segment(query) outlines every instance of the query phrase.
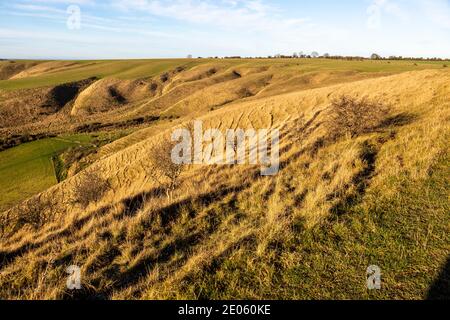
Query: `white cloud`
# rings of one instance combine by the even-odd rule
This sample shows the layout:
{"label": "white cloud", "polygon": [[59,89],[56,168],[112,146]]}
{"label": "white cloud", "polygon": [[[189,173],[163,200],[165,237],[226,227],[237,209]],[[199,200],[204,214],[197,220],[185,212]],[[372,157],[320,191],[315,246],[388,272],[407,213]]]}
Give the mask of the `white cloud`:
{"label": "white cloud", "polygon": [[435,24],[446,29],[450,28],[450,1],[446,0],[420,0],[420,6],[424,11],[427,17]]}
{"label": "white cloud", "polygon": [[81,5],[93,5],[97,2],[94,0],[24,0],[24,2],[40,3],[51,4],[63,4],[72,5],[76,4]]}
{"label": "white cloud", "polygon": [[206,24],[223,28],[249,30],[269,30],[274,28],[298,26],[302,26],[306,19],[286,19],[275,14],[280,10],[273,6],[267,4],[261,0],[223,0],[219,1],[199,0],[164,0],[160,1],[150,0],[111,0],[114,6],[126,11],[139,11],[148,13],[157,16],[174,19],[194,24]]}
{"label": "white cloud", "polygon": [[[119,58],[134,57],[169,57],[184,56],[190,53],[201,56],[230,55],[256,55],[291,54],[295,51],[356,55],[368,55],[375,52],[385,55],[401,55],[446,56],[450,50],[450,4],[450,0],[364,0],[370,4],[369,8],[355,4],[358,13],[348,17],[345,8],[326,19],[322,19],[317,7],[310,12],[302,11],[302,6],[297,4],[294,11],[281,0],[108,0],[101,1],[86,0],[18,0],[0,4],[0,15],[7,18],[0,22],[0,27],[16,31],[17,42],[4,32],[0,32],[0,54],[6,51],[27,54],[34,50],[19,50],[22,46],[36,47],[64,56],[70,51],[67,47],[72,47],[72,51],[84,50],[83,56],[92,58],[113,57]],[[66,9],[71,3],[81,6],[82,20],[81,30],[72,33],[65,26],[68,16]],[[30,26],[34,21],[25,17],[32,17],[49,21]],[[52,46],[53,35],[56,43],[64,41],[64,46]],[[89,51],[81,48],[81,43],[89,45]],[[368,18],[366,24],[370,31],[364,28],[364,18]],[[44,44],[38,40],[46,38]]]}
{"label": "white cloud", "polygon": [[367,27],[370,29],[377,29],[381,28],[382,24],[382,18],[383,14],[387,14],[395,17],[403,21],[408,20],[409,16],[406,10],[401,7],[400,4],[391,0],[373,0],[369,7],[367,9],[368,18],[367,21]]}
{"label": "white cloud", "polygon": [[[313,24],[308,17],[295,15],[289,18],[289,13],[263,0],[222,0],[218,1],[206,0],[111,0],[114,7],[130,14],[136,13],[168,19],[180,22],[186,27],[190,29],[204,32],[204,47],[218,41],[226,42],[228,54],[247,55],[265,55],[279,52],[290,54],[295,51],[329,50],[326,44],[330,41],[337,43],[345,38],[347,31],[337,26],[330,27],[325,24]],[[221,55],[224,51],[211,53],[215,55]]]}

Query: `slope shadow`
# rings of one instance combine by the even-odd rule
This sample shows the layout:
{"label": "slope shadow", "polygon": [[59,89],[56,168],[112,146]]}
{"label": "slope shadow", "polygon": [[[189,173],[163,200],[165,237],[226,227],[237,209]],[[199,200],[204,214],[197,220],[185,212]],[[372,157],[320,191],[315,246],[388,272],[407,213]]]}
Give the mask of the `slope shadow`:
{"label": "slope shadow", "polygon": [[405,126],[412,123],[419,118],[415,114],[404,112],[391,117],[389,117],[380,123],[381,124],[374,129],[384,129],[392,127],[400,127]]}
{"label": "slope shadow", "polygon": [[[92,279],[89,287],[85,286],[83,289],[70,292],[68,291],[64,292],[63,299],[68,300],[108,300],[114,291],[122,290],[126,288],[134,285],[159,264],[168,263],[173,256],[178,251],[183,251],[187,252],[210,234],[214,233],[219,226],[214,224],[211,229],[200,232],[195,232],[183,235],[182,237],[166,244],[155,253],[144,257],[133,266],[121,274],[114,264],[113,266],[98,278]],[[194,202],[202,203],[202,205],[206,206],[233,193],[240,192],[250,187],[250,183],[247,182],[240,185],[226,188],[220,188],[216,191],[202,194],[194,197],[190,197],[183,199],[152,212],[153,216],[160,216],[162,227],[167,228],[176,219],[180,212],[180,209],[189,205]],[[129,198],[124,203],[127,207],[124,211],[128,215],[134,215],[142,208],[148,195],[149,197],[158,192],[155,188],[154,192],[140,194]],[[106,279],[113,281],[112,285],[106,288],[99,290],[96,289],[101,281]],[[253,178],[258,175],[258,171],[255,171]]]}
{"label": "slope shadow", "polygon": [[427,300],[450,300],[450,256],[449,256],[438,277],[429,289],[427,295]]}

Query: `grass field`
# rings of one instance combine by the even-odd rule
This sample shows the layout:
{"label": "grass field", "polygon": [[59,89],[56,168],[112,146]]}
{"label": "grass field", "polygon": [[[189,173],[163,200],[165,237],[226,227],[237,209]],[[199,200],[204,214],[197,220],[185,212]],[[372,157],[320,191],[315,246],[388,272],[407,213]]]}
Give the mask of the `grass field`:
{"label": "grass field", "polygon": [[[431,288],[438,278],[449,284],[448,275],[439,276],[450,254],[449,177],[450,73],[444,62],[412,61],[351,61],[318,59],[230,60],[190,60],[82,61],[75,67],[21,79],[0,82],[0,88],[10,90],[54,84],[93,76],[119,78],[100,81],[81,90],[87,100],[75,98],[39,123],[30,118],[29,128],[49,129],[52,123],[69,132],[69,125],[113,124],[106,129],[112,135],[128,130],[76,163],[80,169],[55,186],[56,178],[50,157],[77,144],[89,144],[94,134],[61,137],[33,142],[0,153],[0,187],[4,190],[0,206],[11,208],[1,213],[0,258],[0,299],[408,299],[423,299],[431,296]],[[263,177],[256,166],[191,165],[183,167],[175,185],[152,174],[164,167],[164,157],[152,158],[173,131],[194,119],[202,120],[204,129],[278,129],[280,133],[280,170],[275,176]],[[70,291],[65,287],[67,265],[81,266],[82,290]],[[382,274],[382,290],[370,291],[367,287],[366,270],[369,265],[380,266]],[[359,109],[344,105],[351,115],[336,121],[334,105],[348,96]],[[74,104],[87,111],[97,101],[106,107],[85,116],[70,113]],[[121,79],[152,77],[137,89]],[[68,152],[61,157],[60,168],[77,157]],[[30,207],[13,206],[34,193]],[[121,102],[112,110],[106,108],[117,96]],[[183,70],[160,76],[177,66],[186,66]],[[446,293],[438,290],[431,297],[440,298]],[[376,114],[377,105],[385,110]],[[355,126],[361,129],[349,132]]]}
{"label": "grass field", "polygon": [[[340,217],[336,217],[328,223],[309,230],[293,230],[292,235],[288,237],[289,232],[262,256],[252,256],[252,246],[244,246],[218,267],[214,273],[201,272],[187,285],[181,284],[175,293],[161,293],[163,298],[197,299],[201,298],[216,299],[246,299],[250,298],[265,299],[360,299],[364,300],[377,299],[448,299],[448,289],[441,287],[433,291],[429,287],[439,277],[439,273],[449,257],[450,230],[448,215],[450,203],[441,200],[448,196],[448,187],[446,177],[449,164],[448,154],[436,164],[430,177],[410,184],[405,176],[391,181],[391,185],[386,187],[395,188],[397,193],[391,197],[378,197],[382,190],[372,192],[361,202],[348,207],[346,213]],[[366,285],[366,270],[369,265],[381,266],[382,274],[382,290],[368,291]],[[450,284],[450,278],[440,278],[441,283]],[[220,208],[233,213],[233,208]],[[159,295],[153,291],[154,297]]]}
{"label": "grass field", "polygon": [[115,77],[121,79],[125,79],[148,78],[177,67],[182,66],[189,67],[194,66],[201,61],[175,59],[171,60],[167,59],[165,60],[143,60],[109,61],[74,61],[78,66],[41,75],[20,79],[0,81],[0,89],[12,90],[17,89],[23,89],[47,86],[77,81],[93,77],[103,78],[108,77]]}
{"label": "grass field", "polygon": [[215,59],[163,59],[159,60],[117,60],[95,61],[72,61],[79,66],[22,79],[0,81],[0,89],[10,90],[31,88],[47,86],[70,82],[77,81],[93,77],[103,78],[108,77],[113,77],[121,79],[127,79],[148,78],[175,68],[181,66],[189,68],[202,64],[212,63],[233,66],[249,66],[254,67],[266,65],[288,67],[288,69],[295,70],[299,72],[326,71],[347,71],[370,72],[386,72],[393,73],[434,68],[442,68],[446,62],[418,61],[373,61],[369,60],[359,61],[348,61],[324,59],[279,59],[275,60],[259,59],[250,60],[242,59],[221,60]]}
{"label": "grass field", "polygon": [[87,135],[78,135],[76,136],[65,136],[57,138],[50,138],[27,143],[5,151],[0,152],[0,188],[2,192],[0,199],[0,210],[11,206],[35,194],[44,190],[57,183],[54,169],[52,161],[52,157],[68,148],[76,145],[89,143],[91,137]]}

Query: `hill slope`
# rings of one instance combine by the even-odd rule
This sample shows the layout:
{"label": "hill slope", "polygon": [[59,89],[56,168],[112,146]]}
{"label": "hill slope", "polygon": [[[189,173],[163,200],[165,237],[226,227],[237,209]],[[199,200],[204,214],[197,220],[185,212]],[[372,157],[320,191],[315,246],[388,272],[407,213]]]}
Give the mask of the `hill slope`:
{"label": "hill slope", "polygon": [[[95,156],[93,164],[78,174],[1,214],[3,234],[0,244],[0,298],[135,298],[139,299],[192,298],[369,299],[424,298],[450,253],[450,227],[448,195],[450,72],[443,70],[425,70],[386,75],[323,73],[311,74],[307,81],[285,69],[281,72],[272,68],[209,65],[175,75],[169,81],[159,78],[161,91],[154,97],[142,97],[142,103],[128,105],[118,113],[113,110],[109,119],[151,114],[157,109],[159,117],[173,112],[174,118],[156,123],[102,148]],[[281,133],[281,171],[273,177],[261,177],[257,166],[190,166],[183,173],[180,184],[169,199],[161,191],[162,185],[148,175],[150,155],[173,129],[193,118],[202,120],[205,128],[279,129]],[[343,95],[381,101],[390,111],[375,129],[352,136],[337,136],[329,123],[330,102]],[[74,201],[85,178],[97,176],[111,187],[85,207]],[[72,292],[65,288],[65,268],[70,265],[82,266],[83,290]],[[365,278],[368,265],[379,265],[383,274],[383,291],[367,291]],[[37,213],[40,219],[30,219]]]}

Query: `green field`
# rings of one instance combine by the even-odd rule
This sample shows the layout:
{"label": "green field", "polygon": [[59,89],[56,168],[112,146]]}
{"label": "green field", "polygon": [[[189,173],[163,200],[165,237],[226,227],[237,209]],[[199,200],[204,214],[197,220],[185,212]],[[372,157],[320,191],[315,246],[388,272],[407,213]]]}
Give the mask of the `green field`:
{"label": "green field", "polygon": [[0,152],[0,186],[2,193],[0,200],[0,211],[9,207],[35,194],[44,190],[57,183],[54,169],[52,161],[52,157],[70,147],[81,144],[87,144],[92,138],[88,135],[77,135],[75,136],[67,136],[55,138],[50,138],[27,143],[5,151]]}
{"label": "green field", "polygon": [[328,71],[386,72],[390,73],[437,68],[443,68],[443,65],[450,63],[439,61],[414,61],[404,60],[394,61],[382,60],[376,61],[368,60],[358,61],[354,60],[350,61],[342,60],[320,59],[201,59],[154,59],[150,60],[112,60],[90,61],[72,61],[80,65],[64,70],[56,71],[36,76],[20,79],[0,81],[0,89],[10,90],[32,88],[54,85],[82,80],[92,77],[104,78],[111,77],[122,79],[128,79],[149,78],[179,67],[191,68],[198,65],[212,62],[216,64],[220,63],[229,66],[261,66],[266,65],[287,67],[301,72]]}
{"label": "green field", "polygon": [[121,79],[129,79],[146,78],[154,76],[180,66],[191,67],[199,63],[200,61],[193,60],[170,59],[162,60],[128,60],[120,61],[116,60],[106,61],[75,61],[80,65],[66,70],[62,70],[31,77],[21,79],[9,80],[4,80],[0,81],[0,89],[11,90],[33,88],[60,84],[65,83],[78,81],[92,77],[104,78],[107,77],[115,77]]}

